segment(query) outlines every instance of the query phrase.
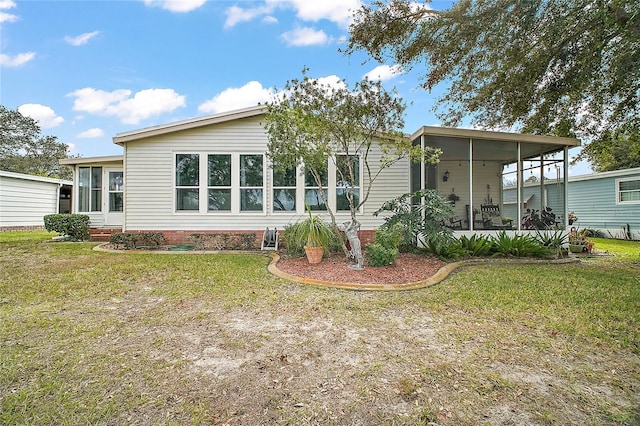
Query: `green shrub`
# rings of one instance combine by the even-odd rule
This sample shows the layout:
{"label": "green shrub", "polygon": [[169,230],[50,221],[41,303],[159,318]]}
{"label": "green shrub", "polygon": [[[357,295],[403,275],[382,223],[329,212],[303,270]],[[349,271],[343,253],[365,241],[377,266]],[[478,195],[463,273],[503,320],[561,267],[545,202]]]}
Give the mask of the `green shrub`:
{"label": "green shrub", "polygon": [[44,216],[44,225],[46,230],[50,232],[55,232],[68,238],[73,241],[84,241],[89,239],[89,216],[78,214],[52,214]]}
{"label": "green shrub", "polygon": [[460,247],[466,251],[468,255],[475,256],[487,256],[490,252],[492,248],[493,244],[491,240],[488,236],[481,236],[474,234],[470,237],[463,235],[458,240]]}
{"label": "green shrub", "polygon": [[366,258],[369,266],[376,267],[382,267],[387,266],[393,263],[396,259],[398,255],[398,249],[388,248],[379,243],[374,243],[372,244],[367,244],[365,249],[366,251]]}
{"label": "green shrub", "polygon": [[139,232],[134,233],[126,232],[116,233],[110,235],[110,244],[114,245],[116,249],[123,249],[127,250],[139,248],[146,248],[157,249],[162,245],[167,243],[166,239],[163,233],[159,232]]}
{"label": "green shrub", "polygon": [[494,255],[514,256],[519,257],[540,257],[549,256],[552,250],[544,246],[543,246],[541,242],[533,236],[528,234],[516,234],[511,238],[504,230],[492,237]]}
{"label": "green shrub", "polygon": [[415,250],[420,239],[429,239],[433,237],[443,237],[448,238],[453,234],[452,230],[444,225],[454,214],[454,210],[451,204],[435,190],[425,190],[416,192],[404,194],[383,204],[373,215],[377,216],[390,211],[392,216],[385,217],[385,226],[392,226],[398,223],[403,227],[403,239],[399,247],[402,252]]}
{"label": "green shrub", "polygon": [[257,248],[256,243],[256,233],[250,233],[228,234],[224,233],[196,233],[189,235],[188,240],[193,243],[196,250],[251,250]]}
{"label": "green shrub", "polygon": [[375,232],[375,242],[387,248],[394,249],[398,249],[400,245],[404,239],[404,229],[401,223],[396,223],[394,224],[385,224],[378,228]]}
{"label": "green shrub", "polygon": [[432,235],[426,238],[424,244],[424,250],[437,256],[444,261],[452,259],[458,259],[468,254],[465,248],[461,245],[460,241],[449,235],[444,235]]}

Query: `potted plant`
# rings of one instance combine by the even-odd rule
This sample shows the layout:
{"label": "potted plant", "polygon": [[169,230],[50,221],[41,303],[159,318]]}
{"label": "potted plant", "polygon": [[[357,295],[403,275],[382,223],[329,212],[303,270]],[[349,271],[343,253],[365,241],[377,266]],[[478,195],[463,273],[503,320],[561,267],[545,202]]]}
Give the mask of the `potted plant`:
{"label": "potted plant", "polygon": [[572,227],[569,236],[569,248],[570,252],[575,253],[581,253],[587,250],[587,241],[584,232],[578,230],[574,227]]}
{"label": "potted plant", "polygon": [[307,205],[307,210],[309,214],[309,218],[306,221],[306,243],[304,247],[305,253],[309,263],[312,264],[316,264],[321,262],[324,254],[324,248],[328,245],[330,236],[327,233],[327,227],[317,216],[313,216],[309,207]]}

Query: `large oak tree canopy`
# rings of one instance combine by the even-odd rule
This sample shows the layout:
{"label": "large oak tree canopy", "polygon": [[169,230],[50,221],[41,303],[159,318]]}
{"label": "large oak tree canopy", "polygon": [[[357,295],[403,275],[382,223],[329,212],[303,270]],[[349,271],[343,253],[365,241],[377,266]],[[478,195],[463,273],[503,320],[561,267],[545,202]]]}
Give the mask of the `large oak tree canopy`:
{"label": "large oak tree canopy", "polygon": [[439,99],[434,109],[445,125],[456,126],[469,117],[474,124],[493,129],[515,128],[524,132],[582,137],[585,141],[598,140],[621,128],[638,129],[640,125],[640,8],[635,0],[461,0],[445,11],[430,10],[427,4],[404,0],[370,2],[359,9],[351,26],[347,55],[363,49],[380,63],[391,59],[406,70],[425,66],[421,84],[428,91],[440,83],[451,84],[444,96]]}
{"label": "large oak tree canopy", "polygon": [[69,147],[65,143],[59,142],[55,136],[41,136],[41,130],[36,121],[29,117],[22,115],[18,110],[10,110],[0,104],[0,170],[49,177],[68,179],[72,178],[72,170],[68,167],[59,165],[59,160],[70,156],[68,151]]}

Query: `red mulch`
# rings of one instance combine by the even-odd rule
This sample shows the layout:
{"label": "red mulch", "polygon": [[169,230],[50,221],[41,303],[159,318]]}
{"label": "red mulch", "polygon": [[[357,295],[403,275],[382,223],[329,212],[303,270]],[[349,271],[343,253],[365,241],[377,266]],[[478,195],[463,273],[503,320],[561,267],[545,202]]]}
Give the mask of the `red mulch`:
{"label": "red mulch", "polygon": [[364,270],[352,270],[348,266],[354,263],[347,260],[345,255],[341,253],[325,257],[320,264],[310,265],[305,257],[299,258],[290,258],[283,254],[277,265],[279,269],[290,274],[301,277],[333,282],[348,283],[402,284],[425,280],[435,274],[445,263],[435,257],[420,254],[400,253],[395,264],[384,267],[373,267],[365,265]]}

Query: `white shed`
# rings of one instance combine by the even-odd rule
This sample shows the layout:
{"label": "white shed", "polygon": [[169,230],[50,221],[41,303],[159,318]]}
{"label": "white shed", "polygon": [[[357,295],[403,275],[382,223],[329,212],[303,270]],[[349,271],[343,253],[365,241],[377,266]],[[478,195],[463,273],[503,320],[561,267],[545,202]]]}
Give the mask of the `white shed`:
{"label": "white shed", "polygon": [[0,171],[0,231],[36,230],[45,228],[43,218],[47,214],[69,213],[71,209],[72,182],[66,180],[36,176],[12,172]]}

